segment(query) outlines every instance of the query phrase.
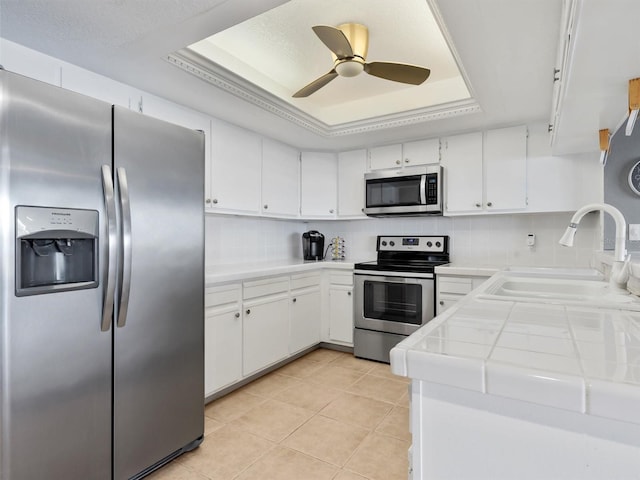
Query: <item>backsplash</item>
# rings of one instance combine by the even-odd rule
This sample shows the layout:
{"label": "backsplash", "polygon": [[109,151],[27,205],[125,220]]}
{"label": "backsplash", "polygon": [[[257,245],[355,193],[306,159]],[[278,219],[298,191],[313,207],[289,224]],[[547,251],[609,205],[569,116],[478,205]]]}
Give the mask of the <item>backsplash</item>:
{"label": "backsplash", "polygon": [[[325,248],[333,237],[338,236],[345,238],[347,261],[374,260],[376,236],[384,234],[413,235],[449,235],[451,242],[451,260],[457,264],[500,266],[508,265],[590,267],[593,252],[601,248],[601,240],[598,214],[588,214],[580,224],[576,238],[576,246],[571,249],[557,244],[571,217],[570,213],[555,213],[453,217],[425,217],[370,219],[346,221],[312,221],[308,222],[249,217],[223,216],[206,216],[205,224],[206,240],[206,265],[259,262],[302,258],[301,235],[306,230],[317,230],[325,235]],[[532,248],[527,247],[526,240],[529,233],[536,234],[536,245]]]}

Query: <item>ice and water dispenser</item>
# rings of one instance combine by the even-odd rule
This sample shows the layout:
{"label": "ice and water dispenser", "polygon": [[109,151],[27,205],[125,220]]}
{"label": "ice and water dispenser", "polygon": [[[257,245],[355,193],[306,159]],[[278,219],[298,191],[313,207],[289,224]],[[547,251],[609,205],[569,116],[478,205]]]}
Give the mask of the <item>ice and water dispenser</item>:
{"label": "ice and water dispenser", "polygon": [[99,215],[97,211],[91,210],[22,206],[17,206],[16,211],[16,296],[23,296],[98,287],[98,249]]}

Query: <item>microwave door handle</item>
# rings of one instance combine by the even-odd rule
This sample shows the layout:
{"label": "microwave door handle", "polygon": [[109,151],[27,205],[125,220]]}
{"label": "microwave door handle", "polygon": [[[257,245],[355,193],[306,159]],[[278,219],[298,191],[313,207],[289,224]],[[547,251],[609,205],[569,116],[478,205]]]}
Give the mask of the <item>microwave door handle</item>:
{"label": "microwave door handle", "polygon": [[425,206],[427,202],[426,197],[426,175],[421,175],[420,178],[420,204]]}
{"label": "microwave door handle", "polygon": [[109,331],[111,327],[111,321],[113,314],[114,300],[116,279],[117,241],[116,210],[115,203],[114,188],[110,166],[102,165],[102,178],[105,206],[105,218],[107,227],[106,244],[106,252],[107,256],[106,260],[105,285],[103,296],[103,305],[101,323],[101,331]]}
{"label": "microwave door handle", "polygon": [[121,242],[122,254],[120,257],[121,262],[120,267],[121,277],[119,293],[117,327],[124,327],[126,323],[128,308],[131,283],[132,247],[131,232],[131,216],[129,192],[126,172],[124,168],[120,167],[116,169],[120,197],[121,225]]}

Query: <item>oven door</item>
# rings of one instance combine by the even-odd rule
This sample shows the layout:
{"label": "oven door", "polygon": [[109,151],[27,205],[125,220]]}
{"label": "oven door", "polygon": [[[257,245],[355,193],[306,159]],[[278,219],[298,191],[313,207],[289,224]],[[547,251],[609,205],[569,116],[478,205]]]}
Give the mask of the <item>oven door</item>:
{"label": "oven door", "polygon": [[410,334],[435,317],[435,280],[433,274],[415,273],[356,271],[354,276],[355,282],[355,327],[371,330],[406,335]]}

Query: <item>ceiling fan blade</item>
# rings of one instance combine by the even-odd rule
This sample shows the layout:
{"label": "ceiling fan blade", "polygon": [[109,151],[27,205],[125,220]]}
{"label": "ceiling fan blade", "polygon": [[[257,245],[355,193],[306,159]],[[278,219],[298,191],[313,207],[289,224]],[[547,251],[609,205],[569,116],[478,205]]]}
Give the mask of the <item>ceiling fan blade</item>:
{"label": "ceiling fan blade", "polygon": [[364,69],[368,74],[385,79],[408,84],[418,85],[423,83],[430,76],[430,70],[426,68],[410,64],[391,62],[373,62],[365,64]]}
{"label": "ceiling fan blade", "polygon": [[340,59],[353,56],[353,52],[351,44],[343,32],[335,27],[323,25],[319,25],[317,26],[313,26],[312,28],[321,41]]}
{"label": "ceiling fan blade", "polygon": [[307,97],[312,94],[327,84],[339,75],[334,69],[333,70],[311,82],[311,83],[301,89],[292,96],[295,98]]}

